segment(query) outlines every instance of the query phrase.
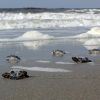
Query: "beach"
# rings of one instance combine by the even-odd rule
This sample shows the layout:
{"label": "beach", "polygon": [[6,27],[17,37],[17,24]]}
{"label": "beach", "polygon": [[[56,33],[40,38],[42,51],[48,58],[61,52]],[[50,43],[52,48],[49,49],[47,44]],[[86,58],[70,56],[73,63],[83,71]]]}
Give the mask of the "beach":
{"label": "beach", "polygon": [[[0,28],[0,100],[99,100],[100,96],[100,66],[100,22],[99,24],[100,16],[100,9],[66,9],[68,8],[62,9],[47,9],[49,10],[41,9],[31,9],[33,8],[27,9],[19,9],[0,9],[0,21],[1,19]],[[26,78],[17,80],[2,78],[2,74],[6,72],[11,72],[9,71],[13,69],[18,69],[27,71],[29,78]],[[93,62],[80,63],[82,62],[77,63],[72,60],[72,57],[78,57],[82,58],[86,57]],[[21,59],[18,63],[14,64],[8,62],[7,57],[13,55],[17,56]],[[60,50],[64,52],[64,56],[55,56],[52,52],[56,50]]]}
{"label": "beach", "polygon": [[100,72],[100,67],[98,66],[89,66],[88,64],[86,65],[82,65],[74,66],[70,67],[70,68],[66,66],[66,69],[68,69],[72,70],[72,72],[66,73],[56,73],[38,72],[30,73],[31,77],[26,79],[20,80],[12,80],[0,78],[0,96],[1,100],[16,100],[20,99],[25,100],[61,100],[67,100],[65,99],[72,100],[98,100],[100,97],[100,89],[99,85],[100,81],[100,75],[99,70]]}
{"label": "beach", "polygon": [[[90,55],[87,49],[80,44],[79,42],[75,41],[66,40],[66,42],[62,41],[62,42],[57,40],[51,44],[51,43],[42,48],[42,47],[37,50],[33,50],[29,48],[25,49],[26,48],[20,44],[22,43],[7,44],[8,46],[1,47],[1,51],[4,51],[9,54],[9,52],[14,52],[21,51],[16,54],[21,57],[21,62],[14,66],[6,62],[5,58],[7,54],[3,53],[1,60],[1,68],[0,75],[4,72],[8,71],[13,67],[17,67],[22,68],[27,71],[30,77],[25,79],[20,80],[16,80],[4,79],[1,75],[0,82],[0,96],[1,100],[16,100],[20,99],[25,100],[67,100],[65,99],[72,100],[98,100],[100,97],[99,93],[100,91],[99,82],[100,84],[100,70],[99,55]],[[79,55],[83,56],[83,55],[88,57],[94,62],[86,63],[78,63],[78,64],[73,61],[72,61],[71,57],[76,55],[80,56]],[[70,51],[62,57],[58,57],[52,56],[51,51],[52,51],[54,47],[58,48],[63,48],[63,50]],[[6,45],[6,44],[5,42],[4,45]],[[11,48],[16,47],[13,49]]]}

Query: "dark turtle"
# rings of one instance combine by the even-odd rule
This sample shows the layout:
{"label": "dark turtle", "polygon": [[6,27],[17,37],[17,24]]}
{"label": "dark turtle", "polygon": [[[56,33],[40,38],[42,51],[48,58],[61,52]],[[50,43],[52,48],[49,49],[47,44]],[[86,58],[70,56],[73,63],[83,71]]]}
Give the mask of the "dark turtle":
{"label": "dark turtle", "polygon": [[78,58],[76,57],[72,57],[72,60],[77,63],[80,62]]}
{"label": "dark turtle", "polygon": [[77,63],[84,63],[93,62],[90,60],[86,57],[72,57],[72,60]]}
{"label": "dark turtle", "polygon": [[26,71],[19,71],[18,76],[19,79],[28,78],[29,76]]}
{"label": "dark turtle", "polygon": [[89,54],[100,54],[100,49],[92,49],[87,51],[89,51]]}
{"label": "dark turtle", "polygon": [[2,74],[2,77],[6,78],[10,78],[10,73],[6,72]]}
{"label": "dark turtle", "polygon": [[15,55],[10,55],[6,57],[6,60],[10,63],[14,64],[19,62],[21,59],[21,58]]}
{"label": "dark turtle", "polygon": [[10,79],[15,80],[26,78],[30,77],[29,76],[26,71],[18,70],[12,69],[14,70],[11,70],[8,74],[7,72],[3,74],[2,73],[2,77]]}
{"label": "dark turtle", "polygon": [[64,56],[64,54],[66,54],[64,51],[60,50],[54,50],[51,52],[53,56]]}

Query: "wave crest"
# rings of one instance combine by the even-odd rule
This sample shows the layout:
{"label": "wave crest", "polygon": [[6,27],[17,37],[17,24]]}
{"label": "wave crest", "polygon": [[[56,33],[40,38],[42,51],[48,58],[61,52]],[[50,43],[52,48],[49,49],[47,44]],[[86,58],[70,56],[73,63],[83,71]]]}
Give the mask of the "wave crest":
{"label": "wave crest", "polygon": [[100,12],[100,11],[97,10],[99,9],[95,9],[94,12],[92,8],[89,12],[87,12],[83,10],[82,11],[80,10],[77,12],[76,10],[63,12],[58,12],[60,13],[54,12],[48,12],[38,13],[40,12],[36,13],[28,12],[27,13],[21,12],[17,13],[17,12],[12,13],[8,12],[0,12],[0,29],[13,29],[30,28],[57,28],[57,27],[59,28],[68,27],[85,26],[100,26],[100,13],[96,13],[99,12]]}

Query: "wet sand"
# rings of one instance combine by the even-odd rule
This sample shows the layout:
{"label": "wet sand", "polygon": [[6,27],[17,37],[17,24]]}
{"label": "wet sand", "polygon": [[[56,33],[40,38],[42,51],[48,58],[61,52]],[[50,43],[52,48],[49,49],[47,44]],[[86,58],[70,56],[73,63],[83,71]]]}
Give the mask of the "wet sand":
{"label": "wet sand", "polygon": [[71,72],[62,73],[58,72],[57,73],[43,72],[28,72],[31,77],[26,79],[20,80],[11,80],[0,78],[0,100],[99,100],[100,96],[100,66],[98,65],[91,65],[91,66],[88,64],[76,64],[73,66],[65,65],[61,67],[66,67],[64,68],[73,71]]}
{"label": "wet sand", "polygon": [[[21,56],[21,62],[17,65],[29,67],[58,68],[68,70],[71,72],[48,72],[36,71],[28,71],[28,74],[32,77],[25,79],[19,80],[15,80],[3,79],[1,76],[0,79],[0,100],[99,100],[100,96],[100,55],[95,56],[91,56],[86,48],[80,44],[76,42],[72,42],[68,41],[66,42],[62,42],[60,43],[56,42],[47,46],[42,47],[36,50],[30,49],[31,48],[28,49],[22,46],[15,44],[8,45],[8,44],[0,49],[0,55],[2,56],[0,60],[0,77],[1,75],[2,73],[7,71],[9,70],[11,65],[9,64],[5,61],[5,57],[9,55],[10,54],[14,53]],[[73,56],[83,56],[81,55],[89,57],[95,63],[87,64],[72,64],[74,63],[71,58]],[[58,57],[53,57],[50,52],[55,48],[62,49],[65,51],[71,52],[70,53],[65,55],[65,56],[60,58]],[[63,63],[62,64],[58,62],[64,62],[65,62],[65,64]],[[50,61],[49,63],[45,61]],[[69,62],[69,64],[66,63],[67,62]]]}

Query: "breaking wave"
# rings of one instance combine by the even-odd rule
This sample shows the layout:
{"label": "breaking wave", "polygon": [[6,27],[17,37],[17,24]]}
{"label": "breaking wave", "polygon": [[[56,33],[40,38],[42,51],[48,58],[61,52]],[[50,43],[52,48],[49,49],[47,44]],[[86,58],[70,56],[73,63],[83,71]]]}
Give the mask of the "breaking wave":
{"label": "breaking wave", "polygon": [[87,27],[96,26],[100,26],[100,10],[98,9],[83,9],[79,10],[75,9],[69,10],[66,9],[65,11],[60,11],[60,9],[57,13],[56,11],[54,12],[51,10],[50,12],[48,11],[45,12],[45,11],[41,13],[38,12],[36,13],[28,11],[30,12],[19,12],[21,11],[17,12],[15,9],[15,12],[0,12],[0,29],[18,29],[25,28],[23,29],[28,28],[55,28],[59,27],[58,28],[68,27],[85,26],[89,26]]}

